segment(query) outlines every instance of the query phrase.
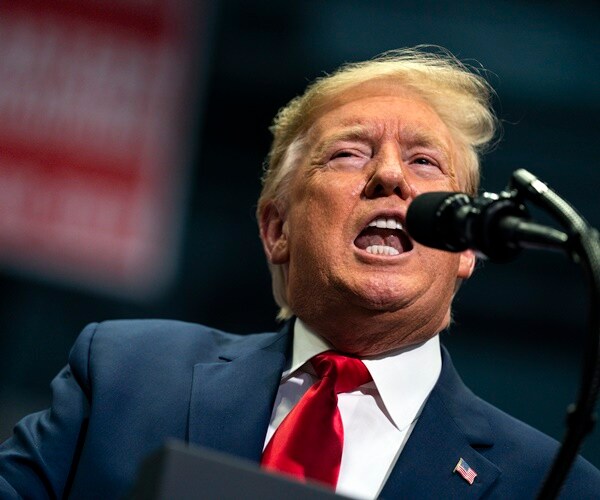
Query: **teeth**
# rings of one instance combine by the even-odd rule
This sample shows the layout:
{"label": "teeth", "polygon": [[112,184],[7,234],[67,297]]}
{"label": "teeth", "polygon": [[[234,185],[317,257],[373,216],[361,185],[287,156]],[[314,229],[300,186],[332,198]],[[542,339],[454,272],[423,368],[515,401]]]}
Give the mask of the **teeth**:
{"label": "teeth", "polygon": [[402,230],[403,228],[402,224],[398,220],[394,218],[385,218],[381,217],[376,219],[369,223],[369,227],[385,228],[390,229],[397,229]]}
{"label": "teeth", "polygon": [[377,255],[399,255],[399,251],[391,246],[383,245],[374,245],[366,247],[366,252]]}

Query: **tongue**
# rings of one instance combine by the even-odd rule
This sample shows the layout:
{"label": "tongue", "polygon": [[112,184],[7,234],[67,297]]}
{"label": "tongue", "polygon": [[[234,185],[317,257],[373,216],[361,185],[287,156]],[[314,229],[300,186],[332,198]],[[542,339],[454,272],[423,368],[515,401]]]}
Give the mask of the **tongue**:
{"label": "tongue", "polygon": [[354,243],[359,248],[366,250],[367,247],[374,245],[386,245],[394,248],[401,253],[405,250],[400,236],[400,232],[396,230],[371,227],[368,227],[359,234]]}

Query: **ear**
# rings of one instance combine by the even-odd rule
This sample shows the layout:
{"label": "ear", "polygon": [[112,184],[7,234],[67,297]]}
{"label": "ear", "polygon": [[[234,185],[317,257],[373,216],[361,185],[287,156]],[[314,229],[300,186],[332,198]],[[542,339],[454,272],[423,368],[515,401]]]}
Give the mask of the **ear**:
{"label": "ear", "polygon": [[270,201],[265,206],[260,215],[260,219],[259,223],[260,229],[260,235],[267,258],[271,264],[286,264],[289,260],[289,253],[287,231],[287,225],[283,211],[274,201]]}
{"label": "ear", "polygon": [[471,250],[466,250],[461,253],[459,259],[459,266],[458,268],[457,277],[462,279],[466,279],[470,277],[474,269],[476,258],[475,253]]}

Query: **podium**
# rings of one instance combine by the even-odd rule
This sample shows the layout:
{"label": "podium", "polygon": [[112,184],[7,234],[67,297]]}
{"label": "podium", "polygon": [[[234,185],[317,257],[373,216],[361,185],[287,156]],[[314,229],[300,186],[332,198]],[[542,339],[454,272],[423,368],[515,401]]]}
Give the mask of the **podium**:
{"label": "podium", "polygon": [[170,440],[142,463],[133,489],[126,498],[130,500],[196,500],[200,499],[237,500],[241,499],[282,500],[338,500],[346,498],[316,484],[305,484],[265,472],[255,463],[208,449],[188,445],[180,441]]}

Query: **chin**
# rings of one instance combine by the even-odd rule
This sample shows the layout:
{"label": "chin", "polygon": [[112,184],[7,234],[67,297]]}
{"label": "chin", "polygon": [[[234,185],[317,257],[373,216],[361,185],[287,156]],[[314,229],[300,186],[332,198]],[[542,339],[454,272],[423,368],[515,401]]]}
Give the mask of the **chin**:
{"label": "chin", "polygon": [[397,284],[376,282],[353,290],[354,302],[360,304],[366,309],[381,312],[393,312],[399,310],[409,302],[406,297],[410,296],[402,287],[398,287]]}
{"label": "chin", "polygon": [[362,299],[362,304],[364,309],[371,311],[375,313],[393,313],[401,309],[402,309],[402,303],[397,298],[393,299],[377,297],[367,297]]}

